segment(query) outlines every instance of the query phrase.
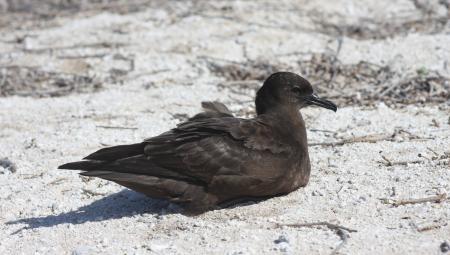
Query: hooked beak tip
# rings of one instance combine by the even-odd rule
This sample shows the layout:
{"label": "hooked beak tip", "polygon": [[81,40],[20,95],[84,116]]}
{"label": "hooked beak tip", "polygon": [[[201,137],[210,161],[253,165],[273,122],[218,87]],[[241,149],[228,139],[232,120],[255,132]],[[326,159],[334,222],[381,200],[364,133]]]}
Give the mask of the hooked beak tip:
{"label": "hooked beak tip", "polygon": [[311,96],[306,97],[306,101],[311,105],[315,105],[321,107],[337,112],[337,105],[332,102],[321,98],[314,94],[310,95]]}

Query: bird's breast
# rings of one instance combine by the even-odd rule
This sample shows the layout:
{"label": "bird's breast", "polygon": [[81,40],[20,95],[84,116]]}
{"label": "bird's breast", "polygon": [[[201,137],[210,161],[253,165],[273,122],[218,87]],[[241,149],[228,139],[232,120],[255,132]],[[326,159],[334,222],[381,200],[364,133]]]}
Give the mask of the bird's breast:
{"label": "bird's breast", "polygon": [[293,158],[290,167],[288,167],[285,175],[283,187],[285,188],[284,192],[290,192],[302,187],[306,186],[309,180],[310,172],[310,161],[309,156],[307,151],[302,151],[295,155],[295,158]]}

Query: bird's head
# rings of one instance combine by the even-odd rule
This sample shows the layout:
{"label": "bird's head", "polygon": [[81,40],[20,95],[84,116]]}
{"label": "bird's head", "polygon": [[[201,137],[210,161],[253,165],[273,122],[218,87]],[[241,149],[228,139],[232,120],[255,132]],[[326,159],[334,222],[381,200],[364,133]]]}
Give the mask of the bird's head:
{"label": "bird's head", "polygon": [[330,101],[320,98],[315,94],[311,85],[307,80],[296,74],[289,72],[277,72],[268,77],[265,81],[262,87],[258,90],[255,103],[256,103],[256,109],[258,114],[261,114],[272,108],[281,107],[286,107],[298,109],[311,105],[323,107],[337,112],[337,106]]}

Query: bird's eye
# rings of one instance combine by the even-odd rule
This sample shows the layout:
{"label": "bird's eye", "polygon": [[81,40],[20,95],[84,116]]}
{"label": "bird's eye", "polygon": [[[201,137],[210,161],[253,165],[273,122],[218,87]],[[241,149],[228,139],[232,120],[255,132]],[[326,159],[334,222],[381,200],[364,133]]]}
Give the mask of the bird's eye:
{"label": "bird's eye", "polygon": [[293,89],[292,87],[292,92],[296,93],[297,94],[301,94],[302,91],[301,90],[299,87],[294,87]]}

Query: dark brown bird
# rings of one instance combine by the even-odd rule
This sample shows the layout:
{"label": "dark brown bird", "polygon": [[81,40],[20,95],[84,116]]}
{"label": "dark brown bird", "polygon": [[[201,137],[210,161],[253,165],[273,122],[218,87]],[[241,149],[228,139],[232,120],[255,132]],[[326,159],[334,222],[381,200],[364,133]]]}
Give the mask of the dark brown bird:
{"label": "dark brown bird", "polygon": [[131,189],[155,198],[163,198],[184,205],[189,213],[199,213],[241,200],[271,197],[286,194],[308,184],[311,169],[307,143],[305,124],[299,111],[303,107],[314,105],[337,111],[336,105],[315,95],[309,82],[297,74],[286,72],[273,73],[258,91],[255,100],[257,116],[251,119],[235,118],[225,106],[219,103],[202,103],[207,112],[198,114],[170,131],[135,144],[117,146],[101,149],[86,157],[81,161],[61,165],[60,169],[82,170],[81,175],[97,177],[115,182]]}

